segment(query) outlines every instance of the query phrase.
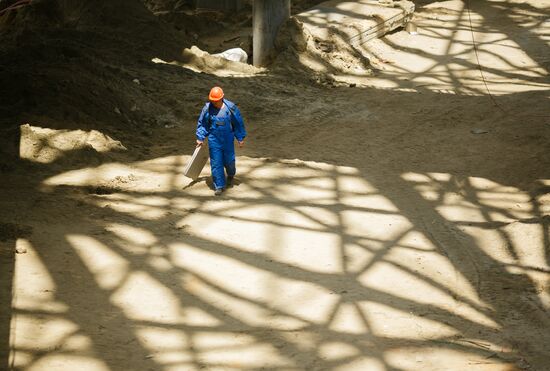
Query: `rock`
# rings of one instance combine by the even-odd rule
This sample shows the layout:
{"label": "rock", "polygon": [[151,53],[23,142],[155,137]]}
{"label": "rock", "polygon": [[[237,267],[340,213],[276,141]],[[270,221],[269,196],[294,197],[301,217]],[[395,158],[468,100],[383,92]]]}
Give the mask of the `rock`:
{"label": "rock", "polygon": [[318,42],[318,48],[322,51],[326,53],[329,53],[333,51],[333,47],[331,44],[324,42]]}
{"label": "rock", "polygon": [[133,82],[137,84],[138,85],[140,85],[141,84],[139,79],[135,78],[137,79],[133,79]]}
{"label": "rock", "polygon": [[16,253],[19,254],[26,254],[27,252],[27,248],[23,246],[18,246],[20,247],[16,247]]}
{"label": "rock", "polygon": [[118,114],[119,115],[121,115],[121,112],[119,108],[117,107],[115,107],[114,110],[114,112]]}
{"label": "rock", "polygon": [[488,130],[484,129],[477,128],[473,129],[471,131],[472,134],[484,134],[488,133]]}

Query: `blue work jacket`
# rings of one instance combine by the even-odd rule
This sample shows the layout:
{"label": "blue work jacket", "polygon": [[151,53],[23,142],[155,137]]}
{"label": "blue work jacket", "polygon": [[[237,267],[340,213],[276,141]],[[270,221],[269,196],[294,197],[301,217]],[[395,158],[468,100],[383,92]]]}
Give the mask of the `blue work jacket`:
{"label": "blue work jacket", "polygon": [[219,109],[209,102],[205,104],[202,110],[197,123],[196,136],[199,141],[204,141],[207,136],[209,139],[209,146],[218,146],[225,147],[230,145],[233,146],[234,138],[241,142],[247,135],[243,119],[238,108],[233,102],[224,99],[224,103],[223,108]]}

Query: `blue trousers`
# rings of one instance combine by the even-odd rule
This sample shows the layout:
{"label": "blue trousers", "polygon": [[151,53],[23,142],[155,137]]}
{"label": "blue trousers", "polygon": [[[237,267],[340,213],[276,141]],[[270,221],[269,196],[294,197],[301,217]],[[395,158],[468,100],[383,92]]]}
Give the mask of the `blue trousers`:
{"label": "blue trousers", "polygon": [[227,172],[227,176],[235,176],[236,172],[235,157],[235,152],[233,144],[231,142],[231,146],[225,145],[226,146],[210,145],[209,150],[211,170],[214,186],[217,189],[225,188],[226,184],[226,180],[224,170]]}

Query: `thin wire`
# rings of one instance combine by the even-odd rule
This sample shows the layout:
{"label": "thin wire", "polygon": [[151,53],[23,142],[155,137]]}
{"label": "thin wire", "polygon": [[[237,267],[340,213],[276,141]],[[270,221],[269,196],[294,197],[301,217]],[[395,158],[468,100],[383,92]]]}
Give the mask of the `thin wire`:
{"label": "thin wire", "polygon": [[471,36],[475,55],[478,67],[482,80],[487,91],[489,96],[495,105],[504,112],[507,113],[499,104],[494,97],[491,92],[489,88],[482,69],[479,58],[477,45],[475,40],[472,21],[471,16],[470,4],[469,0],[466,0],[468,10],[468,14],[470,29]]}
{"label": "thin wire", "polygon": [[[481,77],[488,94],[495,106],[499,108],[503,112],[507,114],[517,115],[516,111],[509,111],[503,108],[496,100],[489,88],[487,81],[485,77],[481,66],[479,57],[477,44],[475,40],[474,32],[473,27],[471,16],[471,12],[470,1],[466,0],[466,4],[468,12],[469,23],[471,36],[476,60]],[[546,118],[550,117],[550,115],[526,115],[532,117],[542,117]]]}

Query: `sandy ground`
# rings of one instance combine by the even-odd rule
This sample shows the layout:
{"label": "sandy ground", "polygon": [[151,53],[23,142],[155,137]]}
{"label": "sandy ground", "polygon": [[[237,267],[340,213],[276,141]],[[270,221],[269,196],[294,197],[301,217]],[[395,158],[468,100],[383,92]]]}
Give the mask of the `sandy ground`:
{"label": "sandy ground", "polygon": [[[61,124],[57,114],[32,113],[21,122],[20,162],[2,162],[0,229],[0,336],[0,369],[29,371],[208,370],[411,370],[550,371],[550,203],[549,4],[548,0],[470,2],[453,1],[419,3],[415,19],[420,35],[413,36],[401,30],[357,48],[352,60],[337,51],[300,54],[299,62],[317,72],[307,73],[282,57],[271,70],[233,69],[200,73],[182,63],[121,63],[116,72],[132,100],[112,102],[105,120],[119,121],[122,128],[83,125],[89,118],[84,107],[72,124]],[[214,198],[207,168],[196,183],[181,175],[194,147],[194,121],[212,84],[220,84],[242,110],[249,132],[246,147],[238,150],[236,185]],[[348,65],[361,56],[371,62],[369,66]]]}

